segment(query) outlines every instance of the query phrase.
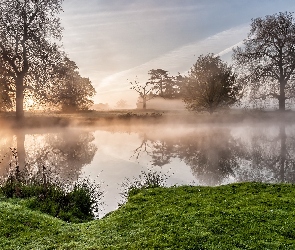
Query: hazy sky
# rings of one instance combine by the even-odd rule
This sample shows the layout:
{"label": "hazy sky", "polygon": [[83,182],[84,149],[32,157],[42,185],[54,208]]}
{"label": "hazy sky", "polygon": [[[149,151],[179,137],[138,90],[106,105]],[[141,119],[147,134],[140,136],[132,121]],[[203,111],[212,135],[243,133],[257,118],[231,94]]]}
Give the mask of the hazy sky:
{"label": "hazy sky", "polygon": [[209,52],[218,54],[225,60],[230,62],[232,47],[241,44],[242,40],[246,38],[252,18],[261,17],[279,12],[295,11],[295,0],[290,0],[143,0],[64,0],[64,12],[61,16],[62,26],[64,27],[63,40],[64,48],[70,58],[76,62],[83,77],[89,77],[96,89],[95,103],[108,103],[113,106],[121,99],[127,100],[128,104],[134,107],[138,94],[130,89],[129,81],[134,81],[137,77],[139,81],[144,83],[148,78],[148,70],[160,68],[167,70],[173,75],[186,72],[195,62],[198,56]]}

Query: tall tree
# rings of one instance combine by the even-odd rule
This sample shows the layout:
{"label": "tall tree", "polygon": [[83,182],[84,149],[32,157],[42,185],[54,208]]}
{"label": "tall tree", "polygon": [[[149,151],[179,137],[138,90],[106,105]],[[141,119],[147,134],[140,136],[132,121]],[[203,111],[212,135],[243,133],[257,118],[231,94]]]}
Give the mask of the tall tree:
{"label": "tall tree", "polygon": [[277,99],[279,103],[279,110],[284,111],[286,107],[286,101],[295,97],[295,41],[295,20],[292,13],[286,12],[272,15],[269,15],[264,18],[257,18],[252,20],[251,29],[246,40],[245,38],[243,47],[237,47],[234,51],[233,58],[237,67],[241,72],[241,79],[247,90],[248,86],[253,99],[264,99],[269,97]]}
{"label": "tall tree", "polygon": [[148,72],[150,76],[149,82],[154,85],[153,89],[157,91],[159,96],[165,98],[172,99],[179,98],[180,96],[180,89],[179,82],[180,84],[179,78],[180,74],[176,77],[170,76],[169,75],[168,71],[161,69],[153,69]]}
{"label": "tall tree", "polygon": [[24,103],[24,95],[27,88],[36,91],[41,89],[40,85],[46,82],[39,80],[45,78],[44,76],[49,73],[55,63],[60,60],[60,54],[58,50],[58,46],[55,41],[61,39],[61,28],[59,19],[57,16],[62,10],[61,4],[63,0],[4,0],[0,2],[0,54],[1,68],[7,72],[13,84],[12,88],[15,92],[16,104],[16,118],[21,119],[24,115],[23,107]]}
{"label": "tall tree", "polygon": [[63,111],[70,112],[81,110],[87,110],[93,105],[93,101],[91,99],[96,93],[95,89],[92,85],[90,80],[79,75],[78,67],[73,60],[72,62],[69,58],[65,57],[64,61],[56,69],[56,78],[58,78],[53,81],[57,83],[51,87],[47,96],[48,101],[57,104]]}
{"label": "tall tree", "polygon": [[195,64],[194,64],[185,80],[183,95],[184,95],[184,101],[186,104],[188,109],[199,111],[207,111],[211,114],[219,108],[226,108],[235,103],[239,96],[239,87],[236,85],[235,76],[230,67],[220,59],[220,57],[212,54],[200,55]]}

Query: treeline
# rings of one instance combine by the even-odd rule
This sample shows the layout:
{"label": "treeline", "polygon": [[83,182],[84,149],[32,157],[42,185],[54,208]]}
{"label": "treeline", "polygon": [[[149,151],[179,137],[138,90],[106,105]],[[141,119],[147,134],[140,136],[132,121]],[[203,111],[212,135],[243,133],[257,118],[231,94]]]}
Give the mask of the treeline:
{"label": "treeline", "polygon": [[155,97],[161,97],[167,99],[183,99],[188,109],[199,111],[208,111],[212,113],[220,108],[226,108],[237,101],[240,95],[240,88],[236,81],[236,75],[233,73],[232,68],[222,61],[219,57],[212,54],[200,55],[196,62],[185,77],[179,74],[176,76],[169,76],[169,72],[162,69],[151,70],[147,73],[151,76],[149,80],[145,85],[141,85],[136,81],[131,83],[131,88],[138,92],[140,96],[139,102],[141,102],[143,109],[145,109],[147,101]]}
{"label": "treeline", "polygon": [[148,72],[150,76],[149,80],[143,84],[136,81],[130,82],[131,86],[139,95],[139,100],[142,104],[142,108],[145,109],[147,101],[157,96],[165,98],[181,99],[185,102],[187,109],[198,111],[207,111],[211,113],[220,109],[228,108],[239,101],[244,97],[244,105],[260,102],[272,102],[278,104],[279,111],[284,111],[291,108],[295,97],[295,21],[292,13],[288,12],[280,13],[260,18],[253,19],[251,25],[251,29],[242,46],[233,48],[232,65],[228,65],[222,61],[220,57],[211,53],[199,56],[196,62],[191,68],[186,75],[169,76],[168,71],[161,69],[153,69]]}

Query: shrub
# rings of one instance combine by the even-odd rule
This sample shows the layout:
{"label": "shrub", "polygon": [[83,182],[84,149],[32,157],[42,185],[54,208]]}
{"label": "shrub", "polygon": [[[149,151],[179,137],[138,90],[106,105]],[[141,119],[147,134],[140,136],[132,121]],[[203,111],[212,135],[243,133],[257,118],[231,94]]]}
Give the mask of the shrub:
{"label": "shrub", "polygon": [[92,183],[87,179],[84,179],[76,182],[72,185],[68,185],[52,175],[51,171],[47,171],[45,167],[40,171],[33,175],[26,170],[20,172],[17,166],[15,170],[8,174],[7,178],[2,180],[0,188],[1,193],[7,198],[18,198],[27,199],[26,204],[29,208],[40,211],[69,222],[80,222],[89,221],[93,219],[98,211],[98,208],[102,193],[99,189],[99,185]]}
{"label": "shrub", "polygon": [[141,175],[138,176],[138,178],[133,177],[132,181],[128,178],[124,179],[126,180],[121,184],[123,190],[120,194],[124,201],[123,201],[124,203],[131,193],[132,194],[138,193],[141,189],[152,188],[160,187],[164,187],[169,176],[166,175],[160,172],[154,171],[149,170],[148,172],[142,171],[141,170]]}

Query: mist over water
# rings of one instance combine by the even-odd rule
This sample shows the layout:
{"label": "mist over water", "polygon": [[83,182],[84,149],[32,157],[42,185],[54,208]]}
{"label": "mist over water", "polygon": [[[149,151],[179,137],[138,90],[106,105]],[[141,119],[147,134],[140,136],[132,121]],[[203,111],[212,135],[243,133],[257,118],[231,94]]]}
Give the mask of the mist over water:
{"label": "mist over water", "polygon": [[73,181],[79,178],[87,177],[100,183],[105,194],[104,199],[105,204],[103,214],[115,209],[120,201],[121,184],[128,178],[136,177],[143,171],[153,170],[158,171],[168,176],[167,185],[183,185],[181,184],[215,186],[235,182],[253,181],[270,182],[295,182],[295,124],[244,123],[232,124],[201,124],[167,123],[161,124],[129,126],[116,124],[105,126],[79,127],[59,127],[47,129],[1,129],[0,150],[0,174],[5,175],[13,158],[12,150],[17,150],[18,160],[21,167],[25,165],[32,169],[44,166],[51,169],[65,180]]}

